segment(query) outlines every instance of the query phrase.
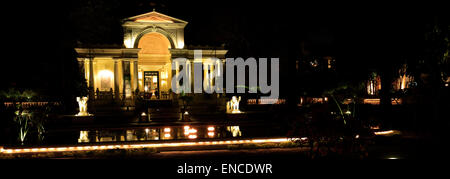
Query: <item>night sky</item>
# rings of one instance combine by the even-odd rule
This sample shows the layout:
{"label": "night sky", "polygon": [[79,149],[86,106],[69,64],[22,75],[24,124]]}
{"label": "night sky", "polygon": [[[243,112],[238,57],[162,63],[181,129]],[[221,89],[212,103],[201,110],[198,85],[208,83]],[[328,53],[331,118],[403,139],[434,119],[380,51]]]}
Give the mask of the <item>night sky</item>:
{"label": "night sky", "polygon": [[[145,13],[154,10],[189,22],[185,30],[185,45],[199,45],[224,46],[229,50],[228,57],[280,57],[282,66],[287,71],[292,70],[296,60],[303,55],[325,55],[336,56],[343,74],[351,75],[365,73],[367,69],[380,67],[391,63],[393,59],[403,59],[412,56],[420,56],[425,33],[436,20],[448,24],[449,20],[444,5],[420,2],[412,4],[408,2],[395,4],[377,1],[361,4],[351,3],[343,4],[313,3],[286,1],[250,1],[245,4],[241,1],[161,1],[139,0],[122,1],[108,0],[80,0],[80,1],[46,2],[37,1],[25,2],[21,1],[2,6],[15,9],[15,12],[4,12],[3,19],[7,48],[3,60],[9,65],[2,65],[2,88],[16,87],[51,88],[56,90],[65,86],[66,81],[71,79],[76,72],[73,67],[76,63],[73,48],[77,46],[113,44],[122,45],[122,36],[121,19]],[[307,54],[300,51],[303,43]]]}

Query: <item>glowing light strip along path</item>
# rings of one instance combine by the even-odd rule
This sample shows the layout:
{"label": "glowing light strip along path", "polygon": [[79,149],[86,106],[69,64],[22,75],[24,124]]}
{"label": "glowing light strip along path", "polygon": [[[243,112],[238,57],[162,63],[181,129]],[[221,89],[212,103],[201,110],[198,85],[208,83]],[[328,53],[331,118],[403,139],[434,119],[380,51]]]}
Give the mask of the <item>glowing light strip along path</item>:
{"label": "glowing light strip along path", "polygon": [[19,153],[27,153],[50,152],[56,152],[79,151],[103,150],[110,149],[120,149],[143,148],[149,148],[170,147],[193,146],[212,146],[216,145],[239,144],[243,144],[266,143],[276,143],[287,142],[293,140],[293,138],[267,138],[265,139],[238,140],[214,141],[185,142],[163,143],[137,144],[133,144],[117,145],[112,144],[108,145],[101,145],[83,146],[61,147],[53,147],[31,148],[27,148],[5,149],[0,146],[0,153],[10,154]]}

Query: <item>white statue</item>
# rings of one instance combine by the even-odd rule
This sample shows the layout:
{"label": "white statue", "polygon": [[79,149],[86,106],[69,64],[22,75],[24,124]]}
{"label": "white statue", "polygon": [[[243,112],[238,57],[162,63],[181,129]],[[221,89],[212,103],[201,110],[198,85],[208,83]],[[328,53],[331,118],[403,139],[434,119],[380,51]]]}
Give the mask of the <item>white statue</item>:
{"label": "white statue", "polygon": [[227,103],[227,112],[230,113],[240,113],[239,107],[239,103],[241,99],[241,97],[237,98],[236,96],[233,96],[231,100],[228,102]]}
{"label": "white statue", "polygon": [[87,105],[88,97],[77,97],[77,101],[79,106],[79,114],[78,112],[77,116],[87,116],[91,115],[87,112]]}
{"label": "white statue", "polygon": [[231,132],[233,137],[241,136],[242,134],[240,130],[239,126],[227,126],[227,131]]}
{"label": "white statue", "polygon": [[88,131],[80,131],[80,135],[78,141],[79,143],[88,142],[89,142],[88,133]]}

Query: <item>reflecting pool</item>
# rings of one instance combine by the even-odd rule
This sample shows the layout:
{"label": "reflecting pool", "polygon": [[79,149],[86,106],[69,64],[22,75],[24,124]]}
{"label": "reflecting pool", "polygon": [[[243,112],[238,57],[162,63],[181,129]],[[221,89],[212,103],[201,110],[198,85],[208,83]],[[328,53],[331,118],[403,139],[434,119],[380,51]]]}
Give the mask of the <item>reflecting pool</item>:
{"label": "reflecting pool", "polygon": [[49,132],[46,136],[47,144],[65,144],[88,143],[120,142],[154,141],[169,140],[184,140],[207,139],[245,138],[248,137],[259,137],[282,136],[286,134],[285,132],[278,127],[272,125],[244,126],[218,125],[180,125],[176,126],[163,126],[115,128],[75,129]]}

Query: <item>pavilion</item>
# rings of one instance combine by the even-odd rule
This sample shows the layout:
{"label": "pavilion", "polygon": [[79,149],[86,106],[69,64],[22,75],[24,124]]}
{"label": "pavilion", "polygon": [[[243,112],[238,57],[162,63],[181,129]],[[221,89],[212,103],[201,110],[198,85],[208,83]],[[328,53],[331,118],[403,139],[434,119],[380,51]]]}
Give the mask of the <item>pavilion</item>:
{"label": "pavilion", "polygon": [[[184,70],[189,78],[193,78],[194,70],[192,69],[194,61],[203,63],[203,81],[211,81],[211,86],[213,81],[212,71],[213,61],[209,60],[212,57],[222,60],[222,64],[215,65],[223,65],[225,56],[228,50],[220,49],[202,49],[202,59],[194,59],[194,50],[186,48],[184,37],[184,29],[188,22],[162,14],[154,10],[151,12],[131,17],[124,19],[122,26],[124,34],[123,46],[119,48],[77,48],[79,66],[87,81],[91,98],[96,94],[107,92],[112,95],[114,99],[128,99],[133,98],[135,94],[139,94],[148,99],[168,99],[170,93],[172,76],[180,72],[179,68],[172,69],[172,60],[180,57],[188,59],[185,64],[188,70]],[[190,86],[193,80],[189,80]],[[212,65],[210,69],[208,65]]]}

